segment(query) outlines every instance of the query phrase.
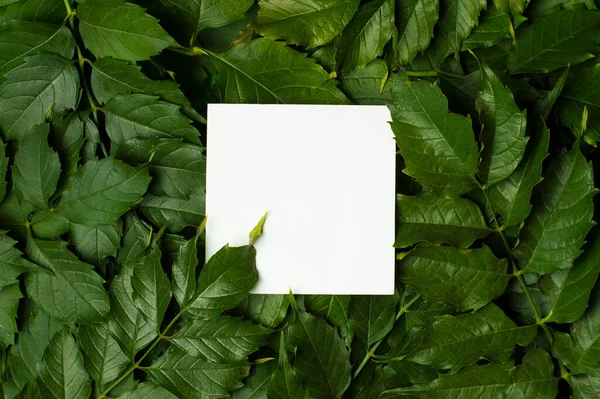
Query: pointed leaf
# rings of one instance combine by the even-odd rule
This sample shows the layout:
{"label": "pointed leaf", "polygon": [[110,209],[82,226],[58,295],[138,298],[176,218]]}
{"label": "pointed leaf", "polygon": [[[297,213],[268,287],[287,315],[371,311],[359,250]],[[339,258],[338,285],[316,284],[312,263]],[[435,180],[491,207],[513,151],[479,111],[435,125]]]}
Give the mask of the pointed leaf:
{"label": "pointed leaf", "polygon": [[204,218],[205,206],[205,195],[203,193],[199,195],[193,195],[186,199],[175,198],[167,196],[156,196],[151,194],[147,194],[138,206],[142,213],[155,224],[160,227],[167,226],[167,231],[174,233],[178,232],[188,226],[199,226],[202,222]]}
{"label": "pointed leaf", "polygon": [[598,191],[594,186],[592,164],[588,163],[581,153],[578,146],[574,145],[570,152],[562,152],[552,159],[545,175],[545,179],[536,189],[534,196],[534,206],[521,232],[521,241],[513,253],[522,270],[545,274],[572,267],[573,261],[580,255],[585,236],[592,226],[593,205],[592,198]]}
{"label": "pointed leaf", "polygon": [[488,227],[478,206],[474,203],[468,200],[460,198],[447,198],[439,197],[430,193],[423,193],[416,196],[397,195],[398,211],[397,215],[399,223],[396,236],[395,247],[400,248],[409,246],[421,241],[425,241],[436,244],[450,244],[462,248],[467,248],[477,240],[487,237],[492,230]]}
{"label": "pointed leaf", "polygon": [[167,47],[178,46],[175,42],[158,23],[156,19],[146,14],[140,6],[120,0],[89,0],[77,7],[77,17],[80,21],[79,30],[86,47],[99,58],[108,56],[132,62],[146,60],[153,56],[158,54]]}
{"label": "pointed leaf", "polygon": [[512,26],[510,17],[505,12],[494,7],[487,6],[489,7],[483,14],[480,19],[478,26],[474,28],[469,37],[462,42],[463,49],[484,48],[490,47],[502,40],[511,38],[511,30]]}
{"label": "pointed leaf", "polygon": [[501,363],[507,361],[511,356],[515,345],[525,346],[531,343],[537,334],[537,326],[519,327],[494,304],[490,304],[474,312],[454,317],[446,316],[431,324],[425,331],[426,336],[419,348],[410,354],[407,359],[413,362],[432,366],[439,369],[454,369],[471,364],[482,358]]}
{"label": "pointed leaf", "polygon": [[172,349],[167,352],[145,370],[152,381],[174,393],[179,397],[200,398],[218,398],[225,397],[231,392],[243,386],[242,381],[249,373],[249,364],[245,361],[234,363],[217,364],[193,357],[178,349]]}
{"label": "pointed leaf", "polygon": [[135,387],[118,396],[118,399],[150,399],[148,398],[157,399],[177,399],[177,397],[167,390],[153,383],[149,382],[145,382],[139,384]]}
{"label": "pointed leaf", "polygon": [[39,376],[38,381],[41,393],[43,398],[71,399],[88,398],[91,394],[91,380],[84,366],[84,362],[80,351],[74,339],[67,330],[62,330],[53,338],[44,355],[42,362],[39,366]]}
{"label": "pointed leaf", "polygon": [[224,53],[216,53],[210,52],[217,72],[217,77],[221,94],[220,102],[237,103],[292,103],[349,104],[348,100],[336,87],[336,81],[331,79],[328,73],[312,59],[286,46],[281,42],[275,42],[264,38],[254,40],[237,46]]}
{"label": "pointed leaf", "polygon": [[172,266],[172,279],[173,293],[177,301],[181,307],[187,305],[194,295],[196,291],[196,267],[198,266],[197,249],[198,234],[195,238],[185,241],[179,248],[177,256]]}
{"label": "pointed leaf", "polygon": [[508,264],[507,259],[501,260],[497,258],[485,244],[482,248],[460,250],[452,247],[421,244],[402,259],[399,274],[400,279],[405,283],[414,287],[424,299],[451,305],[459,311],[466,311],[480,308],[503,294],[511,277],[507,272]]}
{"label": "pointed leaf", "polygon": [[22,252],[13,246],[18,242],[7,235],[7,232],[0,230],[0,288],[11,285],[18,282],[17,277],[26,272],[36,272],[43,271],[43,269],[31,262],[22,258]]}
{"label": "pointed leaf", "polygon": [[308,399],[308,394],[305,387],[303,387],[298,379],[294,370],[289,362],[285,346],[285,338],[281,333],[278,367],[272,375],[268,384],[267,391],[267,397],[270,399]]}
{"label": "pointed leaf", "polygon": [[483,126],[480,136],[481,146],[481,161],[478,168],[478,175],[489,187],[509,177],[516,169],[523,156],[528,140],[525,136],[526,122],[526,111],[521,111],[515,103],[512,94],[509,89],[505,87],[490,68],[483,63],[482,67],[483,85],[482,90],[477,93],[476,106],[480,113],[480,120]]}
{"label": "pointed leaf", "polygon": [[113,223],[133,206],[141,201],[150,181],[148,174],[148,167],[144,165],[135,168],[126,165],[110,156],[101,160],[93,159],[84,164],[71,179],[57,207],[60,212],[72,222],[91,226],[95,226]]}
{"label": "pointed leaf", "polygon": [[404,65],[409,64],[419,52],[423,52],[428,46],[433,35],[434,26],[438,20],[439,0],[399,0],[395,2],[396,18],[395,23],[398,29],[398,39],[397,50],[400,58],[400,62]]}
{"label": "pointed leaf", "polygon": [[83,139],[84,129],[84,122],[79,118],[78,114],[74,112],[66,118],[53,125],[51,131],[50,135],[53,148],[58,152],[62,168],[61,177],[59,181],[59,189],[65,186],[68,180],[77,170],[78,163],[80,159],[80,152],[85,140]]}
{"label": "pointed leaf", "polygon": [[0,289],[0,348],[4,349],[10,345],[14,345],[14,337],[18,330],[16,322],[17,312],[20,298],[24,297],[23,296],[17,283],[12,285],[6,286]]}
{"label": "pointed leaf", "polygon": [[231,399],[263,399],[267,398],[267,392],[268,386],[276,366],[276,361],[268,361],[268,362],[256,365],[252,369],[249,377],[246,379],[244,387],[232,393]]}
{"label": "pointed leaf", "polygon": [[146,249],[150,245],[151,234],[149,226],[142,222],[134,212],[128,212],[124,218],[124,232],[122,242],[118,253],[117,260],[120,264],[124,264],[134,259]]}
{"label": "pointed leaf", "polygon": [[98,388],[102,390],[104,386],[117,378],[124,370],[129,363],[129,359],[121,349],[116,341],[112,336],[106,322],[102,322],[89,326],[81,326],[78,332],[77,341],[82,350],[85,366],[96,383]]}
{"label": "pointed leaf", "polygon": [[260,7],[256,27],[259,34],[274,39],[284,39],[290,44],[295,44],[307,47],[309,49],[328,43],[341,32],[350,21],[358,8],[359,0],[330,0],[299,2],[292,0],[259,0]]}
{"label": "pointed leaf", "polygon": [[345,72],[340,78],[340,89],[346,93],[353,103],[363,105],[384,105],[391,101],[391,84],[386,84],[388,81],[388,68],[384,60],[376,59],[364,67],[359,67],[351,71]]}
{"label": "pointed leaf", "polygon": [[30,132],[32,128],[43,123],[48,115],[60,115],[69,109],[76,108],[79,89],[79,76],[75,66],[71,60],[53,54],[41,54],[26,58],[25,63],[7,73],[6,78],[0,87],[0,128],[6,140],[22,139]]}
{"label": "pointed leaf", "polygon": [[549,13],[543,17],[536,19],[531,25],[522,27],[516,31],[516,38],[509,55],[508,68],[511,73],[545,73],[564,66],[577,64],[593,57],[593,53],[597,51],[597,47],[600,40],[600,31],[597,27],[600,23],[600,12],[593,10],[586,10],[582,8]]}
{"label": "pointed leaf", "polygon": [[304,303],[308,312],[323,317],[329,322],[339,328],[342,337],[348,340],[352,338],[353,333],[349,326],[349,306],[351,298],[349,295],[306,295],[304,298]]}
{"label": "pointed leaf", "polygon": [[276,295],[252,294],[247,297],[247,299],[237,308],[242,311],[245,317],[268,328],[274,328],[281,324],[286,316],[290,303],[289,295]]}
{"label": "pointed leaf", "polygon": [[352,296],[349,307],[349,326],[355,332],[356,337],[366,342],[368,347],[386,336],[392,328],[395,320],[396,310],[399,301],[395,295],[366,296]]}
{"label": "pointed leaf", "polygon": [[100,225],[95,227],[78,224],[73,224],[71,236],[71,242],[74,247],[76,253],[85,261],[97,266],[105,266],[109,257],[115,257],[119,248],[122,234],[122,224],[119,219],[114,225]]}
{"label": "pointed leaf", "polygon": [[407,82],[400,78],[395,79],[392,91],[394,103],[389,106],[392,116],[392,126],[400,152],[406,163],[405,173],[415,178],[425,186],[444,196],[464,194],[478,186],[474,177],[479,158],[470,119],[457,114],[448,113],[448,103],[440,89],[427,81]]}

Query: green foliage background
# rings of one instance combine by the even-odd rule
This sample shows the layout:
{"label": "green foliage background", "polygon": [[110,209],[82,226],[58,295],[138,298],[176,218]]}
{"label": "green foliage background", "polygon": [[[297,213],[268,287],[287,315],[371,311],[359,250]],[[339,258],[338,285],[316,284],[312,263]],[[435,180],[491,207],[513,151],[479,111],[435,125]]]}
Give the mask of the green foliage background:
{"label": "green foliage background", "polygon": [[[600,398],[600,295],[596,283],[600,269],[600,235],[597,200],[600,128],[600,12],[591,0],[141,0],[0,0],[0,318],[0,387],[4,398],[371,398],[403,396],[417,398]],[[388,104],[398,148],[397,294],[390,296],[319,296],[247,295],[258,279],[252,242],[260,233],[260,224],[245,247],[224,247],[203,266],[205,171],[205,109],[208,102],[255,103]]]}

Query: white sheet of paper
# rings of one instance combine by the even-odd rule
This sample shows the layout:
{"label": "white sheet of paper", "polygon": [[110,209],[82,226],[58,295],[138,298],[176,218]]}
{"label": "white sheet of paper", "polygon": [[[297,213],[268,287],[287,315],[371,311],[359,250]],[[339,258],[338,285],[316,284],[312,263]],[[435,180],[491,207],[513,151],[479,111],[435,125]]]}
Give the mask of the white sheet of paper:
{"label": "white sheet of paper", "polygon": [[208,104],[206,213],[208,217],[206,231],[206,255],[207,259],[226,243],[235,246],[248,244],[248,235],[265,212],[269,210],[262,236],[255,241],[259,280],[252,292],[264,294],[288,294],[290,289],[296,294],[392,294],[394,289],[395,169],[396,146],[389,123],[390,115],[386,106]]}

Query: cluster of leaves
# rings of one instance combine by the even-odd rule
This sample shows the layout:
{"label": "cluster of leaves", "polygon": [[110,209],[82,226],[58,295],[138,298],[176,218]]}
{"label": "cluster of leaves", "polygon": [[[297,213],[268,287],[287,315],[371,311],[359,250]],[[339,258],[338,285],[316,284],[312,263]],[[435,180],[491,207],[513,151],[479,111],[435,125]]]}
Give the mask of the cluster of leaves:
{"label": "cluster of leaves", "polygon": [[[402,396],[418,398],[600,398],[600,292],[595,287],[600,268],[600,229],[594,226],[600,129],[600,14],[592,0],[257,0],[0,0],[0,228],[0,391],[5,398],[370,398]],[[248,295],[257,277],[252,239],[260,234],[260,223],[247,247],[225,247],[202,266],[205,185],[204,114],[207,102],[256,103],[388,104],[399,151],[396,295],[390,296],[318,296]]]}

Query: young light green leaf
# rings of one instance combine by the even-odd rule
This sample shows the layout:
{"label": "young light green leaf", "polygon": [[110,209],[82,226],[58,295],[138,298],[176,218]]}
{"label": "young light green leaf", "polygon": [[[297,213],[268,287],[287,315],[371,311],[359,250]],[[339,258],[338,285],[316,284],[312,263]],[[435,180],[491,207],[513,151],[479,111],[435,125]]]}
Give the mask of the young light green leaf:
{"label": "young light green leaf", "polygon": [[78,343],[81,348],[86,369],[96,383],[98,388],[100,389],[117,378],[124,370],[130,361],[111,334],[107,323],[103,322],[88,326],[83,326],[79,327],[77,339]]}
{"label": "young light green leaf", "polygon": [[572,375],[585,374],[595,377],[600,377],[600,368],[597,367],[600,362],[600,300],[597,289],[592,296],[589,307],[583,317],[571,325],[570,334],[564,333],[556,333],[554,343],[552,349],[553,355],[559,359],[569,370]]}
{"label": "young light green leaf", "polygon": [[27,58],[24,63],[7,74],[6,78],[0,87],[0,130],[6,140],[23,139],[34,127],[43,123],[48,116],[59,116],[68,110],[76,107],[79,89],[79,76],[75,66],[71,60],[52,54],[39,54]]}
{"label": "young light green leaf", "polygon": [[35,264],[22,258],[22,252],[13,246],[18,242],[9,237],[6,231],[0,230],[0,289],[18,282],[17,278],[23,273],[29,272],[33,273],[44,270]]}
{"label": "young light green leaf", "polygon": [[271,399],[308,399],[308,393],[299,381],[294,370],[289,362],[285,344],[286,340],[282,332],[280,342],[278,366],[277,370],[273,373],[268,384],[267,391],[267,397]]}
{"label": "young light green leaf", "polygon": [[14,345],[14,335],[19,331],[16,323],[17,311],[19,303],[19,299],[23,297],[18,284],[14,284],[0,288],[0,348],[4,349],[10,345]]}
{"label": "young light green leaf", "polygon": [[388,82],[389,70],[384,60],[376,59],[367,65],[347,72],[340,76],[340,89],[345,92],[353,103],[364,105],[384,105],[391,102],[391,86]]}
{"label": "young light green leaf", "polygon": [[250,366],[246,361],[231,363],[220,364],[208,362],[200,358],[195,358],[178,349],[171,349],[151,365],[144,369],[152,381],[174,393],[179,397],[200,398],[220,398],[225,397],[231,392],[241,387],[243,379],[248,375]]}
{"label": "young light green leaf", "polygon": [[377,57],[382,55],[384,47],[391,37],[394,19],[394,0],[375,0],[360,7],[358,11],[335,42],[336,54],[336,70],[341,71],[351,70],[357,67],[366,65]]}
{"label": "young light green leaf", "polygon": [[256,260],[256,251],[253,246],[231,247],[226,245],[211,257],[203,268],[198,278],[196,295],[189,306],[189,313],[201,318],[208,318],[215,317],[223,311],[237,306],[248,296],[249,291],[256,282],[258,278],[255,264]]}
{"label": "young light green leaf", "polygon": [[569,10],[549,13],[543,17],[537,19],[530,25],[517,29],[516,38],[509,55],[508,66],[510,73],[545,73],[564,66],[577,64],[593,57],[600,40],[600,30],[596,28],[600,23],[600,12],[593,10],[587,10],[582,7]]}
{"label": "young light green leaf", "polygon": [[263,235],[263,228],[266,221],[268,214],[268,210],[261,218],[258,222],[256,226],[250,231],[249,236],[249,245],[252,245],[256,239]]}
{"label": "young light green leaf", "polygon": [[53,147],[58,153],[62,168],[61,177],[59,181],[59,188],[64,187],[69,179],[77,170],[78,163],[80,159],[80,152],[86,139],[83,138],[84,130],[84,124],[77,113],[74,113],[52,125],[50,136]]}
{"label": "young light green leaf", "polygon": [[199,133],[191,124],[191,120],[181,114],[179,106],[159,101],[157,97],[150,96],[143,94],[131,94],[118,96],[107,103],[101,109],[106,116],[106,129],[111,140],[114,144],[119,145],[130,139],[139,138],[155,139],[160,138],[168,138],[183,139],[192,143],[200,144]]}
{"label": "young light green leaf", "polygon": [[368,347],[386,336],[392,328],[394,324],[398,299],[396,295],[364,296],[353,296],[350,302],[348,323],[350,328],[354,331],[356,337],[366,342]]}
{"label": "young light green leaf", "polygon": [[396,48],[400,58],[400,62],[404,65],[409,64],[419,52],[423,52],[428,46],[433,35],[434,26],[438,20],[439,0],[398,0],[395,4],[395,24],[398,29],[398,43]]}
{"label": "young light green leaf", "polygon": [[393,121],[391,125],[396,137],[400,152],[406,163],[404,173],[415,178],[423,185],[444,196],[465,194],[478,186],[474,177],[479,159],[478,149],[475,141],[470,118],[448,112],[447,100],[439,88],[427,81],[407,82],[399,77],[394,80],[392,91],[394,103],[389,105]]}
{"label": "young light green leaf", "polygon": [[179,89],[177,83],[173,81],[163,80],[152,80],[142,73],[141,68],[123,61],[118,60],[111,58],[101,58],[92,64],[91,83],[94,95],[101,104],[105,104],[117,96],[125,94],[136,93],[159,97],[164,101],[180,105],[188,105],[189,101]]}
{"label": "young light green leaf", "polygon": [[48,201],[56,190],[58,181],[61,173],[61,167],[59,156],[48,144],[48,137],[50,132],[50,128],[46,123],[36,128],[26,137],[21,141],[19,149],[16,154],[12,171],[13,183],[18,196],[20,200],[30,203],[40,209],[45,209],[48,205]]}
{"label": "young light green leaf", "polygon": [[180,306],[183,307],[192,299],[196,290],[196,268],[198,264],[197,251],[197,247],[198,235],[196,237],[186,241],[179,247],[177,257],[172,266],[172,290],[175,297]]}
{"label": "young light green leaf", "polygon": [[400,248],[407,247],[421,241],[425,241],[435,244],[450,244],[462,248],[467,248],[477,240],[487,237],[492,230],[488,227],[478,206],[474,203],[466,199],[455,197],[439,197],[430,193],[422,193],[416,196],[397,195],[398,210],[397,215],[399,222],[396,235],[395,247]]}
{"label": "young light green leaf", "polygon": [[2,25],[0,32],[0,76],[2,76],[16,67],[23,63],[25,58],[42,52],[49,53],[54,53],[68,59],[72,58],[75,45],[75,41],[69,29],[64,26],[49,24],[38,22],[16,21],[9,21]]}
{"label": "young light green leaf", "polygon": [[116,257],[120,245],[123,228],[121,220],[117,220],[117,222],[113,225],[88,226],[80,224],[72,224],[71,242],[75,251],[83,260],[96,266],[105,266],[109,257]]}
{"label": "young light green leaf", "polygon": [[133,290],[131,282],[133,273],[133,263],[129,263],[124,264],[119,275],[114,278],[110,286],[110,300],[111,314],[108,320],[110,330],[124,352],[133,364],[135,354],[141,349],[153,341],[158,334],[155,327],[148,322],[135,304],[133,298]]}
{"label": "young light green leaf", "polygon": [[221,94],[221,101],[231,103],[307,103],[330,104],[348,104],[349,100],[336,88],[336,81],[330,78],[329,74],[313,60],[285,45],[281,42],[276,42],[263,38],[239,45],[222,54],[210,52],[217,72],[217,78]]}
{"label": "young light green leaf", "polygon": [[111,57],[132,62],[146,60],[153,56],[158,54],[167,47],[174,47],[178,45],[158,23],[156,19],[146,14],[143,8],[135,4],[127,3],[123,0],[89,0],[77,7],[77,17],[80,21],[79,30],[86,47],[98,58]]}
{"label": "young light green leaf", "polygon": [[153,246],[148,254],[139,256],[132,261],[133,273],[131,279],[131,283],[133,290],[132,298],[134,303],[148,322],[152,327],[156,333],[160,332],[160,327],[172,295],[169,278],[164,271],[161,264],[161,252],[158,246]]}
{"label": "young light green leaf", "polygon": [[148,175],[148,166],[131,167],[111,157],[107,157],[101,160],[93,159],[84,164],[72,177],[57,207],[58,211],[68,218],[71,222],[93,226],[112,224],[133,206],[142,200],[142,196],[145,192],[151,179]]}
{"label": "young light green leaf", "polygon": [[466,311],[480,308],[503,294],[511,277],[507,272],[508,264],[507,259],[499,260],[486,245],[481,248],[462,250],[447,246],[434,246],[426,244],[420,244],[402,259],[399,274],[401,280],[407,284],[414,287],[424,299],[451,305],[459,311]]}
{"label": "young light green leaf", "polygon": [[525,346],[531,343],[537,334],[537,326],[518,327],[496,304],[489,304],[474,312],[461,315],[455,317],[447,316],[440,318],[426,329],[423,333],[426,335],[421,345],[406,358],[412,362],[432,366],[439,369],[454,369],[471,364],[482,358],[495,362],[501,363],[507,361],[511,356],[515,345]]}
{"label": "young light green leaf", "polygon": [[139,384],[135,387],[128,390],[119,396],[118,395],[118,399],[177,399],[177,397],[167,390],[151,382],[144,382]]}
{"label": "young light green leaf", "polygon": [[522,160],[512,174],[506,179],[489,188],[488,192],[489,204],[493,212],[497,212],[501,217],[500,224],[505,228],[519,225],[524,221],[531,211],[531,194],[535,186],[542,181],[542,163],[548,153],[550,134],[543,121],[539,120],[530,126],[529,138],[525,153]]}
{"label": "young light green leaf", "polygon": [[30,259],[53,272],[54,276],[43,273],[27,274],[26,279],[27,293],[45,312],[70,324],[78,323],[85,324],[91,324],[103,321],[105,316],[109,311],[109,301],[102,283],[102,278],[93,270],[93,266],[82,262],[72,253],[67,249],[67,243],[60,241],[44,241],[30,238],[27,242],[26,252]]}
{"label": "young light green leaf", "polygon": [[65,329],[55,335],[45,352],[42,363],[38,365],[39,369],[39,375],[38,382],[41,394],[43,398],[70,399],[86,398],[90,396],[92,391],[91,380],[84,366],[84,361],[75,341],[71,334]]}
{"label": "young light green leaf", "polygon": [[528,139],[525,135],[527,118],[526,111],[521,111],[515,103],[512,94],[508,88],[504,86],[495,74],[487,65],[483,64],[482,69],[483,83],[482,90],[477,93],[476,106],[480,114],[480,120],[483,126],[480,136],[481,148],[481,159],[477,173],[483,182],[491,186],[509,177],[517,167],[523,157]]}
{"label": "young light green leaf", "polygon": [[234,362],[246,359],[248,355],[254,352],[261,346],[266,344],[268,335],[273,331],[240,318],[222,316],[207,320],[197,320],[184,326],[168,339],[183,351],[191,356],[217,363],[223,363]]}
{"label": "young light green leaf", "polygon": [[550,305],[548,313],[544,319],[550,322],[565,323],[573,323],[582,317],[586,308],[592,290],[600,272],[600,229],[594,228],[586,238],[587,242],[583,253],[575,262],[573,268],[559,271],[549,275],[542,276],[538,282],[538,286]]}
{"label": "young light green leaf", "polygon": [[116,149],[115,157],[134,166],[149,163],[152,180],[148,190],[155,195],[163,195],[185,200],[190,196],[203,194],[205,190],[205,177],[206,163],[203,147],[178,140],[162,139],[133,139],[125,142]]}
{"label": "young light green leaf", "polygon": [[188,226],[198,226],[204,218],[205,204],[205,196],[202,192],[201,194],[191,196],[186,199],[175,198],[166,196],[156,196],[152,194],[147,194],[138,206],[142,213],[155,224],[160,227],[167,226],[167,230],[172,233],[178,232]]}
{"label": "young light green leaf", "polygon": [[256,27],[259,34],[272,39],[284,39],[290,44],[295,44],[303,46],[309,49],[328,43],[338,35],[352,19],[359,6],[359,0],[330,0],[298,2],[293,0],[259,0],[260,7]]}
{"label": "young light green leaf", "polygon": [[520,243],[513,252],[522,270],[545,274],[572,267],[573,261],[580,255],[585,236],[592,227],[593,204],[592,198],[598,191],[594,186],[592,166],[581,153],[577,144],[568,152],[562,152],[552,159],[545,175],[545,180],[537,186],[533,196],[534,206],[522,229]]}
{"label": "young light green leaf", "polygon": [[442,374],[433,382],[426,384],[394,389],[384,392],[382,398],[405,396],[422,399],[441,399],[451,397],[475,397],[479,399],[496,399],[500,397],[511,399],[525,399],[533,397],[537,399],[555,399],[558,392],[558,380],[553,374],[554,367],[550,356],[540,348],[524,356],[522,365],[516,367],[509,364],[500,364],[492,363],[481,366],[475,365],[464,368],[456,373]]}
{"label": "young light green leaf", "polygon": [[342,338],[346,339],[348,344],[354,333],[354,332],[349,325],[349,306],[351,298],[349,295],[306,295],[304,298],[304,303],[308,312],[323,317],[332,324],[338,327]]}
{"label": "young light green leaf", "polygon": [[488,7],[488,8],[483,14],[477,27],[475,27],[468,38],[464,40],[462,45],[463,49],[484,48],[490,47],[502,40],[511,38],[511,30],[512,26],[510,17],[507,13],[494,7]]}
{"label": "young light green leaf", "polygon": [[277,295],[251,294],[242,302],[238,308],[243,314],[247,318],[268,328],[274,328],[283,322],[290,304],[290,300],[289,295]]}
{"label": "young light green leaf", "polygon": [[298,377],[309,390],[320,398],[327,399],[339,398],[346,390],[350,384],[351,378],[351,367],[348,350],[336,330],[324,320],[301,311],[295,320],[288,328],[287,338],[290,344],[296,348],[295,366]]}

